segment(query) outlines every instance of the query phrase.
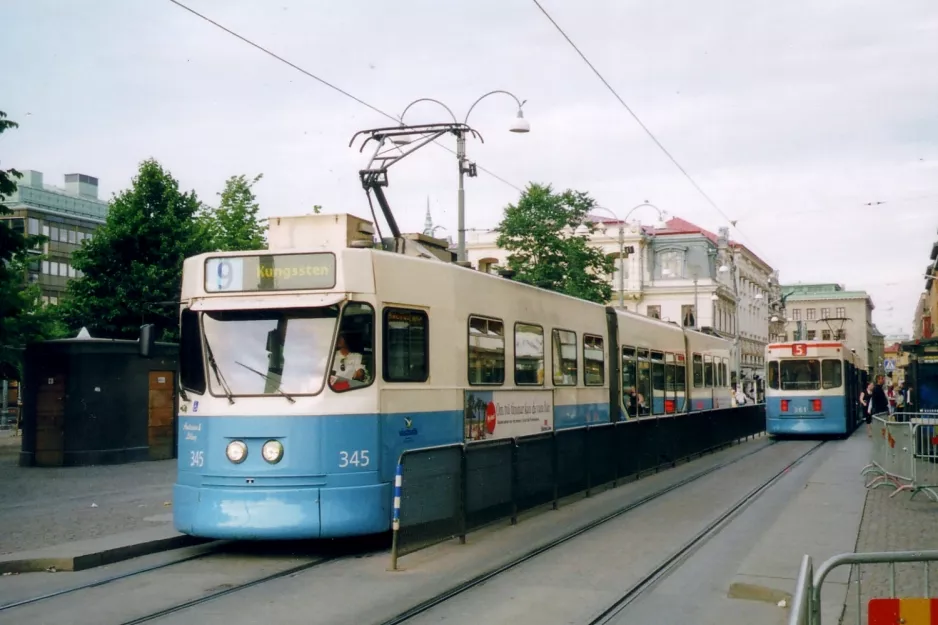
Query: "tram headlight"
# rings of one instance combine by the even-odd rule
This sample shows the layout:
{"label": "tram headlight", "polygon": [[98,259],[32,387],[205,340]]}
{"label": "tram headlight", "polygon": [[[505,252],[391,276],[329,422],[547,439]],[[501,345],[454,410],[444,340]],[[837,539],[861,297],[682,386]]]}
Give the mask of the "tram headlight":
{"label": "tram headlight", "polygon": [[270,440],[265,443],[262,448],[262,456],[268,463],[275,464],[277,463],[282,459],[284,450],[283,446],[278,440]]}
{"label": "tram headlight", "polygon": [[247,446],[243,441],[236,440],[229,443],[226,449],[226,455],[231,462],[238,464],[242,462],[246,459],[248,452]]}

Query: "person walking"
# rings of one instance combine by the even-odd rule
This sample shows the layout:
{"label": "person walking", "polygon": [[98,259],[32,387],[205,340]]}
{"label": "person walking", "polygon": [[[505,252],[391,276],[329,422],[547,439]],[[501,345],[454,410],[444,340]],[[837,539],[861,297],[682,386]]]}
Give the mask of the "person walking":
{"label": "person walking", "polygon": [[884,376],[878,375],[870,397],[870,413],[871,417],[868,423],[868,434],[872,437],[872,430],[871,425],[872,417],[878,417],[883,418],[884,415],[888,415],[889,409],[889,401],[883,388],[884,380]]}
{"label": "person walking", "polygon": [[868,437],[872,437],[871,421],[872,423],[871,406],[870,404],[872,391],[874,386],[873,383],[868,383],[859,396],[859,401],[866,425],[867,425]]}

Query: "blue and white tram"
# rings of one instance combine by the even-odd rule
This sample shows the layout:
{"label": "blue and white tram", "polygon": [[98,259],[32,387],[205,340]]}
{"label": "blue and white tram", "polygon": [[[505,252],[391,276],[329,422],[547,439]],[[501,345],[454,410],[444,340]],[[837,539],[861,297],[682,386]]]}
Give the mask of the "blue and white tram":
{"label": "blue and white tram", "polygon": [[855,356],[847,346],[840,342],[807,341],[769,344],[766,348],[766,368],[767,372],[766,401],[767,432],[771,435],[823,435],[836,434],[847,435],[853,432],[864,417],[857,404],[864,372],[857,368]]}
{"label": "blue and white tram", "polygon": [[389,530],[395,465],[404,449],[524,435],[621,419],[633,419],[730,406],[730,344],[723,339],[439,261],[355,246],[352,241],[371,224],[345,214],[270,219],[269,251],[206,253],[185,260],[182,290],[178,475],[174,490],[174,526],[183,533],[214,538],[253,539],[323,538],[378,533]]}

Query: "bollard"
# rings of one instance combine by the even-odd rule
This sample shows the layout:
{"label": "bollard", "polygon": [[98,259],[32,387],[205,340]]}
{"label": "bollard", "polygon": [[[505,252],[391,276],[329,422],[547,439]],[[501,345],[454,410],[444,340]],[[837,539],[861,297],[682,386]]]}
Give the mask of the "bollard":
{"label": "bollard", "polygon": [[391,559],[391,570],[398,570],[397,564],[398,556],[398,537],[400,526],[400,512],[402,484],[402,464],[398,463],[396,467],[392,517],[392,536]]}

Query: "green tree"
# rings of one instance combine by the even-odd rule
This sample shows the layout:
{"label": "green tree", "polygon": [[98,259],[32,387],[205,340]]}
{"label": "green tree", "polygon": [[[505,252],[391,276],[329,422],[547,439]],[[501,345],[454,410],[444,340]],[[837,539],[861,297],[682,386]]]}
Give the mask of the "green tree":
{"label": "green tree", "polygon": [[141,323],[154,323],[165,341],[177,338],[178,301],[180,297],[182,266],[184,258],[212,249],[207,234],[197,218],[201,205],[194,191],[180,192],[178,182],[154,159],[142,161],[130,188],[112,198],[106,223],[95,232],[94,238],[73,254],[73,265],[84,274],[82,278],[70,281],[67,294],[61,306],[63,317],[72,328],[86,326],[93,335],[114,338],[136,338]]}
{"label": "green tree", "polygon": [[531,183],[522,194],[518,202],[505,207],[503,219],[498,227],[497,245],[509,252],[508,263],[515,280],[591,301],[605,303],[611,299],[611,289],[607,278],[613,269],[613,262],[599,249],[590,246],[588,236],[576,234],[576,230],[582,223],[593,233],[593,224],[588,222],[589,214],[596,202],[584,192],[569,190],[556,194],[549,185],[540,185]]}
{"label": "green tree", "polygon": [[259,209],[252,187],[262,178],[263,174],[259,174],[249,181],[244,175],[230,177],[226,182],[224,190],[218,194],[222,200],[217,208],[202,207],[198,220],[211,241],[211,249],[224,251],[257,250],[266,248],[265,232],[267,228],[260,224],[257,217]]}
{"label": "green tree", "polygon": [[[27,263],[31,260],[37,263],[41,257],[29,254],[29,250],[44,240],[42,236],[30,236],[11,227],[0,221],[0,371],[21,370],[23,349],[28,342],[63,336],[64,328],[58,323],[52,309],[42,306],[38,286],[27,282]],[[22,176],[16,169],[0,170],[0,218],[11,215],[12,211],[3,204],[2,200],[17,190],[16,180]],[[8,118],[5,113],[0,110],[0,133],[19,126]]]}

